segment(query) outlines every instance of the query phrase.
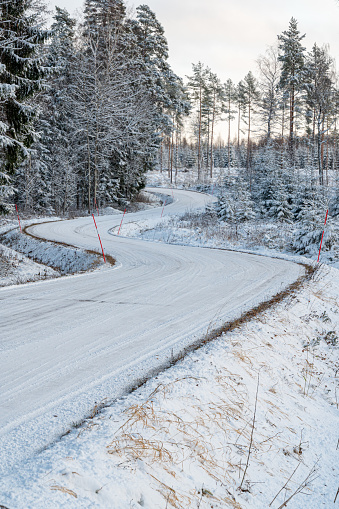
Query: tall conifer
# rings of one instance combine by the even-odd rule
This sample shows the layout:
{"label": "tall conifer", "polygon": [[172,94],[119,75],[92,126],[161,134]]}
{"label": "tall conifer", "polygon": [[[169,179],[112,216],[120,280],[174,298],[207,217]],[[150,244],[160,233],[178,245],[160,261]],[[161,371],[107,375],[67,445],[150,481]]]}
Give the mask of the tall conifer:
{"label": "tall conifer", "polygon": [[0,170],[0,212],[7,212],[9,208],[9,200],[13,192],[11,181],[16,169],[27,154],[27,150],[35,140],[35,135],[33,122],[36,115],[36,108],[27,101],[42,88],[42,80],[44,73],[41,54],[38,49],[48,37],[48,32],[42,29],[37,19],[37,13],[34,9],[35,5],[34,0],[2,0],[0,8],[0,143],[0,156],[2,163]]}

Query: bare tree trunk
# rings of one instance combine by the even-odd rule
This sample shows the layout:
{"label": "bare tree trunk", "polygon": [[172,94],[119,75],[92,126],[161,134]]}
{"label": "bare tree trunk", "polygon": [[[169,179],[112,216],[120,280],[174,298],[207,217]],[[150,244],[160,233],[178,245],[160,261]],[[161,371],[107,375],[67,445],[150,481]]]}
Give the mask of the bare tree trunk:
{"label": "bare tree trunk", "polygon": [[[326,142],[326,183],[327,187],[329,183],[328,177],[328,173],[329,149],[329,138],[327,133]],[[328,134],[329,129],[328,118],[326,124],[326,131]]]}
{"label": "bare tree trunk", "polygon": [[321,146],[320,156],[321,172],[321,178],[322,182],[320,182],[324,185],[325,184],[324,179],[324,124],[325,122],[324,115],[322,116],[321,125],[321,142],[320,140]]}
{"label": "bare tree trunk", "polygon": [[319,113],[317,123],[318,123],[317,144],[317,152],[318,166],[319,182],[321,186],[323,183],[323,175],[322,158],[323,154],[322,137],[321,127],[322,123],[321,118]]}
{"label": "bare tree trunk", "polygon": [[240,148],[240,129],[241,113],[241,107],[239,103],[238,110],[238,136],[237,143],[238,151]]}
{"label": "bare tree trunk", "polygon": [[90,215],[91,211],[91,155],[90,150],[89,131],[89,125],[87,120],[87,154],[88,174],[88,212]]}
{"label": "bare tree trunk", "polygon": [[228,112],[229,110],[228,121],[228,171],[230,174],[230,145],[231,127],[231,115],[230,111],[231,105],[230,99],[229,97],[229,102],[228,107],[229,105]]}
{"label": "bare tree trunk", "polygon": [[169,135],[168,140],[168,145],[169,143],[168,150],[168,176],[170,179],[170,168],[171,152],[171,138]]}
{"label": "bare tree trunk", "polygon": [[176,131],[176,149],[175,166],[175,182],[176,184],[178,169],[178,165],[179,147],[179,126],[177,122]]}
{"label": "bare tree trunk", "polygon": [[336,160],[337,156],[337,119],[335,119],[335,125],[334,130],[335,134],[334,138],[333,163],[333,170],[336,170],[337,164]]}
{"label": "bare tree trunk", "polygon": [[247,159],[246,168],[250,175],[250,192],[251,190],[252,178],[250,166],[250,160],[251,142],[250,138],[251,126],[251,99],[249,96],[248,113],[248,131],[247,150]]}
{"label": "bare tree trunk", "polygon": [[201,131],[202,111],[202,88],[200,85],[199,100],[199,116],[198,135],[198,181],[200,181],[200,173],[201,153]]}
{"label": "bare tree trunk", "polygon": [[171,153],[170,170],[170,179],[171,185],[173,182],[173,154],[174,136],[174,130],[172,130],[171,143]]}
{"label": "bare tree trunk", "polygon": [[295,90],[293,84],[291,89],[290,96],[290,127],[289,146],[291,161],[293,165],[294,162],[294,126],[295,106]]}
{"label": "bare tree trunk", "polygon": [[211,132],[211,142],[210,161],[210,178],[214,177],[213,176],[213,140],[214,132],[215,114],[215,103],[216,99],[215,94],[214,92],[213,105],[212,121]]}

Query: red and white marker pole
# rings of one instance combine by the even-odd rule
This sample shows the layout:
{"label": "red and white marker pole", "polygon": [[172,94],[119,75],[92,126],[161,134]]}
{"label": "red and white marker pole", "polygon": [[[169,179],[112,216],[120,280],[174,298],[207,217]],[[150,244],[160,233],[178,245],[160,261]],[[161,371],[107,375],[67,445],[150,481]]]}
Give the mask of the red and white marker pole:
{"label": "red and white marker pole", "polygon": [[[321,240],[319,251],[317,263],[319,263],[320,256],[322,245],[324,235],[324,231],[323,229]],[[328,214],[328,210],[327,210],[325,219],[324,228],[324,230],[326,225]]]}
{"label": "red and white marker pole", "polygon": [[161,216],[162,217],[166,203],[167,199],[166,201],[165,199],[162,211]]}
{"label": "red and white marker pole", "polygon": [[126,211],[126,208],[125,208],[121,222],[119,228],[117,236],[118,234],[119,236],[120,231],[123,221]]}
{"label": "red and white marker pole", "polygon": [[22,232],[21,223],[20,224],[20,219],[18,211],[17,205],[15,204],[17,214],[18,220],[20,231],[21,232]]}
{"label": "red and white marker pole", "polygon": [[100,236],[98,230],[94,215],[93,213],[92,215],[94,222],[97,232],[99,240],[101,247],[104,260],[105,264],[106,262],[105,256],[104,252]]}

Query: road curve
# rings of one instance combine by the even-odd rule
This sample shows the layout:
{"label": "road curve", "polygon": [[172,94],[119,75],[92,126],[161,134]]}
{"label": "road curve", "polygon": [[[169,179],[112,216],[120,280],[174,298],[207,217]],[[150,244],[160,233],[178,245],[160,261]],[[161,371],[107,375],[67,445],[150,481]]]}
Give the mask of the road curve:
{"label": "road curve", "polygon": [[[109,231],[120,223],[122,215],[96,217],[105,251],[118,260],[115,267],[106,267],[92,273],[0,289],[0,321],[1,325],[0,348],[0,472],[8,473],[21,462],[52,441],[104,399],[113,399],[122,395],[131,384],[164,362],[170,355],[203,335],[211,324],[215,326],[237,316],[259,302],[267,299],[295,280],[304,271],[300,266],[283,260],[224,251],[147,242],[112,235]],[[95,250],[99,248],[97,235],[91,216],[77,219],[37,225],[30,228],[31,232],[41,237]],[[174,202],[165,207],[164,217],[204,206],[209,197],[199,193],[174,190]],[[123,223],[148,218],[160,221],[161,207],[126,215]],[[171,196],[171,190],[160,191]]]}

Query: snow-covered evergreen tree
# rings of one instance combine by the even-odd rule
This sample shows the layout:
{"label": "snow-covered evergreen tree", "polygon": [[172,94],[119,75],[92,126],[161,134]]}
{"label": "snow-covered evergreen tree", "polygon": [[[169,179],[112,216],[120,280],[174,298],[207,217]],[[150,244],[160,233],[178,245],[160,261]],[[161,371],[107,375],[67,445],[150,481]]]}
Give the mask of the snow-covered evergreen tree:
{"label": "snow-covered evergreen tree", "polygon": [[219,218],[232,224],[236,225],[252,219],[255,217],[254,206],[249,189],[248,181],[239,174],[236,176],[225,176],[222,193],[219,194],[217,203],[215,205],[215,209]]}
{"label": "snow-covered evergreen tree", "polygon": [[[299,210],[296,217],[298,225],[294,242],[293,243],[293,250],[302,255],[308,255],[313,256],[317,255],[320,246],[326,213],[327,207],[322,193],[315,181],[307,185],[302,193],[302,198]],[[329,220],[326,227],[326,233],[324,236],[322,248],[325,251],[331,248],[335,241],[334,233]]]}
{"label": "snow-covered evergreen tree", "polygon": [[20,163],[28,154],[28,149],[35,139],[34,120],[37,113],[36,107],[29,102],[30,98],[42,88],[44,72],[41,54],[38,50],[48,37],[48,32],[42,29],[39,19],[36,0],[2,0],[0,11],[0,158],[1,165],[0,176],[0,212],[8,212],[10,198],[13,194],[11,179]]}
{"label": "snow-covered evergreen tree", "polygon": [[253,193],[258,209],[263,217],[271,218],[280,221],[292,222],[293,217],[291,203],[287,185],[289,180],[289,173],[285,165],[283,169],[276,158],[277,154],[272,140],[268,140],[264,147],[257,153],[254,165],[254,174]]}

